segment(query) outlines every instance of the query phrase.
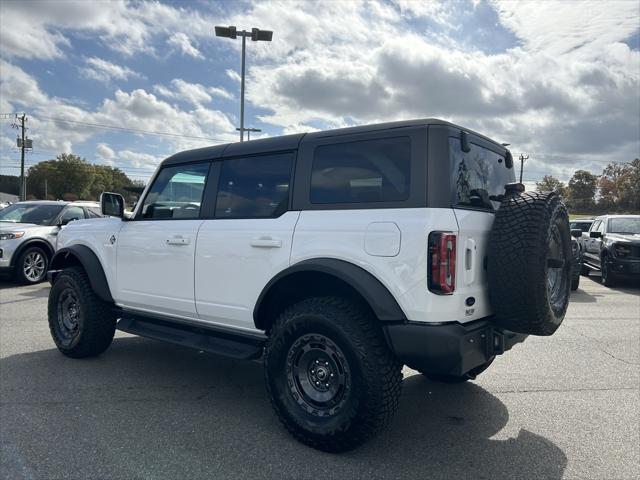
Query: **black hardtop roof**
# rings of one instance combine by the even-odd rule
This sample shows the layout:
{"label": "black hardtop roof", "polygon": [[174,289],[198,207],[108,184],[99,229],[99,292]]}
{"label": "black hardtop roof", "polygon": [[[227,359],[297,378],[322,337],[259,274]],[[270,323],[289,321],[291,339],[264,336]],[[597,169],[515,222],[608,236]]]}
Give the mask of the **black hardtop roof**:
{"label": "black hardtop roof", "polygon": [[169,157],[162,162],[163,166],[216,159],[224,157],[231,157],[271,152],[293,150],[297,149],[303,138],[310,140],[338,136],[408,127],[432,125],[442,125],[461,129],[471,134],[476,135],[499,146],[497,142],[483,135],[465,128],[443,120],[431,118],[409,120],[389,122],[313,132],[272,137],[244,142],[238,142],[207,147],[179,152]]}

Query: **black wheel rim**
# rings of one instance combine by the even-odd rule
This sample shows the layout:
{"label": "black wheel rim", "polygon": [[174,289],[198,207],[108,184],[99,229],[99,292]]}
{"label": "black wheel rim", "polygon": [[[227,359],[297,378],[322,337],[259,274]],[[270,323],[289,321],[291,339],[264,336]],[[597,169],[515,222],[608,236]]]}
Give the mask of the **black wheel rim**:
{"label": "black wheel rim", "polygon": [[63,290],[58,298],[57,307],[57,323],[62,342],[65,344],[70,344],[78,336],[80,321],[80,314],[78,298],[75,292],[72,288],[67,288]]}
{"label": "black wheel rim", "polygon": [[561,308],[566,296],[566,292],[567,276],[565,272],[567,263],[563,246],[562,235],[557,225],[553,225],[551,231],[548,249],[547,264],[547,287],[550,303],[555,308]]}
{"label": "black wheel rim", "polygon": [[332,340],[321,334],[308,334],[298,338],[290,348],[287,355],[287,379],[290,391],[299,406],[312,415],[322,417],[331,416],[341,409],[347,400],[351,385],[350,369],[346,358],[340,349]]}

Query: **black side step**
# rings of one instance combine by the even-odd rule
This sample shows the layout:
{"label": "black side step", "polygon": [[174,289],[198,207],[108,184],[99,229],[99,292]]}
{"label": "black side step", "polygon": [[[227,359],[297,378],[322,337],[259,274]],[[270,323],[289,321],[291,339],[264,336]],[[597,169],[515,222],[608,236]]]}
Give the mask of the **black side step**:
{"label": "black side step", "polygon": [[259,358],[262,354],[266,337],[257,335],[238,333],[212,326],[201,327],[175,321],[168,321],[126,312],[115,327],[122,331],[133,334],[225,356],[237,359],[252,359]]}

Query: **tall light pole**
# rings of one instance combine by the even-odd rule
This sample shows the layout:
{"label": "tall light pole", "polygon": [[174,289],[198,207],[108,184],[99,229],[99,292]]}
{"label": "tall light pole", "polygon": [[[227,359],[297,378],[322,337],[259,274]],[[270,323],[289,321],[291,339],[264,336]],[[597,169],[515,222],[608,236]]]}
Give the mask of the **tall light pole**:
{"label": "tall light pole", "polygon": [[250,138],[250,133],[253,132],[262,132],[262,130],[261,129],[253,128],[243,128],[245,129],[240,128],[236,128],[236,130],[242,132],[243,130],[247,132],[247,139],[249,142]]}
{"label": "tall light pole", "polygon": [[252,41],[272,41],[273,32],[256,28],[252,28],[250,32],[243,30],[239,32],[235,26],[230,26],[226,27],[220,26],[215,26],[215,36],[236,39],[239,35],[242,39],[241,70],[241,99],[240,122],[240,141],[244,142],[244,103],[245,81],[245,62],[246,38],[250,37]]}

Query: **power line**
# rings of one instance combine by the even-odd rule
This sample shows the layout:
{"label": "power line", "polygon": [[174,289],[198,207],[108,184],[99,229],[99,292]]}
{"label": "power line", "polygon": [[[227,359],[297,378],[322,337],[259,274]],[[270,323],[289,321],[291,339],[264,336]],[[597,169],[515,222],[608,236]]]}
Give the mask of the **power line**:
{"label": "power line", "polygon": [[227,140],[217,138],[196,136],[154,131],[128,127],[121,127],[110,125],[72,120],[55,117],[51,117],[40,115],[35,115],[36,118],[46,119],[54,121],[62,122],[71,124],[96,128],[108,129],[112,130],[163,136],[178,138],[182,138],[203,140],[224,142],[231,143]]}

